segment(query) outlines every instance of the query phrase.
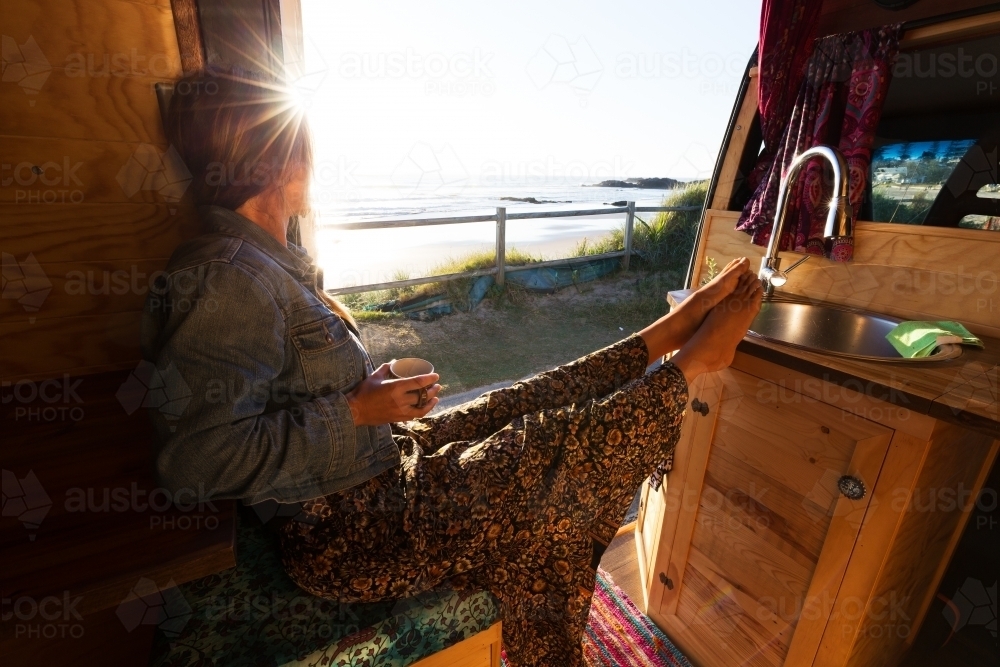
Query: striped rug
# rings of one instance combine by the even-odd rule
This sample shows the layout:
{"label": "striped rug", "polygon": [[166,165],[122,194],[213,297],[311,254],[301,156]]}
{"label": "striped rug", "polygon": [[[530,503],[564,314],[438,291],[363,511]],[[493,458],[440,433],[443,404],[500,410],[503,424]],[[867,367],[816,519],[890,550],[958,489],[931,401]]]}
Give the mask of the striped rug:
{"label": "striped rug", "polygon": [[635,605],[603,569],[598,569],[596,585],[587,628],[583,643],[585,661],[588,667],[693,667],[690,663],[670,641]]}
{"label": "striped rug", "polygon": [[635,605],[603,569],[599,569],[589,620],[583,644],[586,662],[591,667],[691,667],[690,663],[670,641]]}

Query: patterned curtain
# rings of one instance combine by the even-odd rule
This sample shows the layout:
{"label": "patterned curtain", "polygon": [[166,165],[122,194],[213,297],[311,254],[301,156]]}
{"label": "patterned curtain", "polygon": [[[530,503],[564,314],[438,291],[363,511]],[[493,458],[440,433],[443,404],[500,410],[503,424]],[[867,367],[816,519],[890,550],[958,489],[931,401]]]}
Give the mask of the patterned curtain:
{"label": "patterned curtain", "polygon": [[756,166],[747,178],[755,190],[767,176],[779,148],[794,106],[814,45],[814,40],[822,3],[808,0],[763,0],[761,16],[758,55],[758,104],[764,147]]}
{"label": "patterned curtain", "polygon": [[[744,209],[736,229],[750,233],[754,244],[764,245],[768,243],[775,214],[777,194],[781,178],[796,155],[818,144],[836,145],[843,153],[849,166],[850,200],[857,211],[865,194],[874,136],[888,88],[901,30],[900,24],[850,33],[830,36],[815,41],[794,105],[783,123],[781,137],[773,154],[766,150],[761,156],[751,178],[755,193]],[[823,240],[822,234],[828,203],[832,194],[832,174],[824,161],[813,160],[800,172],[795,189],[790,193],[789,216],[780,249],[823,255],[838,261],[849,261],[854,253],[850,239],[835,246]],[[767,71],[761,70],[761,91]],[[769,126],[765,131],[765,145],[769,139]],[[781,120],[772,116],[770,124]]]}

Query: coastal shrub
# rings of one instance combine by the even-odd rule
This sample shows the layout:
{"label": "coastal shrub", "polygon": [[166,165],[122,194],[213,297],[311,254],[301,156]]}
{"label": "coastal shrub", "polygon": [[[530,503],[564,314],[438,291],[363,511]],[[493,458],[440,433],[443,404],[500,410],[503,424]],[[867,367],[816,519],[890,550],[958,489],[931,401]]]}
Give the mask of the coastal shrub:
{"label": "coastal shrub", "polygon": [[[476,278],[470,278],[415,286],[344,295],[339,299],[350,309],[357,319],[368,321],[384,319],[393,315],[374,309],[392,301],[404,300],[442,293],[457,307],[463,310],[467,305],[469,292]],[[495,264],[495,255],[493,250],[485,250],[457,258],[453,258],[434,267],[431,271],[432,275],[443,275],[492,268]],[[507,249],[505,256],[505,264],[509,267],[522,265],[542,261],[543,257],[534,255],[512,247]],[[410,278],[409,274],[404,272],[396,272],[391,280],[406,280]]]}
{"label": "coastal shrub", "polygon": [[[645,215],[637,214],[633,231],[633,248],[646,268],[653,271],[685,272],[689,261],[701,212],[695,210],[662,212],[647,220]],[[609,234],[594,241],[585,239],[578,244],[575,255],[592,255],[624,250],[624,222],[620,227]],[[662,206],[703,206],[707,192],[707,182],[697,182],[667,195],[662,202]]]}

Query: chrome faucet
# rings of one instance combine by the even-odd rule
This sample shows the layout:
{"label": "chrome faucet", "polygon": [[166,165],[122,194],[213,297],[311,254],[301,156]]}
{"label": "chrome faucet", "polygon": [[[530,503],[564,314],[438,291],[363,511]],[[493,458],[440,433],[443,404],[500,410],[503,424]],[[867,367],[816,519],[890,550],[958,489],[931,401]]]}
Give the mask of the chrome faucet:
{"label": "chrome faucet", "polygon": [[840,151],[832,147],[820,145],[806,150],[794,159],[779,187],[775,218],[766,254],[762,261],[759,276],[764,288],[766,298],[773,296],[774,288],[783,286],[787,281],[787,274],[800,264],[808,259],[808,254],[785,271],[780,271],[780,260],[778,256],[778,248],[785,221],[789,194],[792,183],[803,165],[814,157],[822,157],[831,164],[833,171],[833,187],[834,195],[829,204],[824,231],[824,239],[849,238],[853,236],[854,213],[849,198],[849,183],[847,162]]}

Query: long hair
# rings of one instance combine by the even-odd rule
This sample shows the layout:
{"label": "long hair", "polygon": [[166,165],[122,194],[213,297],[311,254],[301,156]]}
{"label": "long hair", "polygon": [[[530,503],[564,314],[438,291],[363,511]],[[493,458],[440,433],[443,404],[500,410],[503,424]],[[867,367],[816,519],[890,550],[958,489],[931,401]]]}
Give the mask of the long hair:
{"label": "long hair", "polygon": [[[181,156],[193,177],[191,185],[196,202],[201,205],[214,205],[235,210],[254,197],[286,185],[298,168],[312,169],[313,155],[309,129],[304,115],[282,82],[261,74],[234,68],[225,71],[212,69],[191,73],[176,82],[167,114],[166,129],[168,140]],[[334,312],[354,324],[352,316],[340,302],[322,292],[320,297]]]}
{"label": "long hair", "polygon": [[251,198],[286,184],[297,167],[311,168],[313,159],[309,130],[304,116],[283,84],[259,74],[234,68],[226,71],[206,70],[187,75],[175,84],[169,107],[166,130],[169,141],[180,154],[193,177],[193,193],[198,204],[219,206],[235,210]]}

